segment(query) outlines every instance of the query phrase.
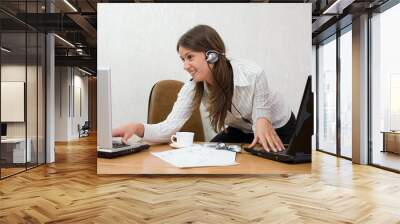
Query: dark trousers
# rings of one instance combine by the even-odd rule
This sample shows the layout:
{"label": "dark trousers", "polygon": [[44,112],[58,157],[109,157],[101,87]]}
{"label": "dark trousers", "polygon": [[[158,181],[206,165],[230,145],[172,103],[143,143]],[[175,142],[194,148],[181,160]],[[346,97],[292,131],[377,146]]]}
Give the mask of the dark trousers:
{"label": "dark trousers", "polygon": [[[250,143],[253,141],[254,137],[254,133],[245,133],[239,129],[232,127],[228,126],[227,130],[221,132],[214,137],[211,141],[212,142],[238,143]],[[293,113],[291,113],[291,116],[288,122],[282,127],[275,130],[278,135],[280,138],[283,144],[289,144],[289,142],[295,130],[296,120],[296,119]]]}

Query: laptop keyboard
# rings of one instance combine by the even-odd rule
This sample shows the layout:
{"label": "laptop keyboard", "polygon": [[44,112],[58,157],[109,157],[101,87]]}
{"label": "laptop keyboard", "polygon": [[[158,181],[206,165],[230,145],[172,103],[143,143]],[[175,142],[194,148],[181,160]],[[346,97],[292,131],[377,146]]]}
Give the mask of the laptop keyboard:
{"label": "laptop keyboard", "polygon": [[128,146],[128,145],[121,142],[122,143],[113,142],[112,145],[113,148],[120,148]]}
{"label": "laptop keyboard", "polygon": [[281,151],[275,152],[271,150],[268,153],[265,149],[261,147],[256,147],[252,148],[252,150],[262,153],[280,154],[286,154],[288,149],[288,147],[289,146],[285,145],[285,149]]}
{"label": "laptop keyboard", "polygon": [[117,142],[113,142],[113,149],[102,149],[98,150],[98,157],[103,158],[112,158],[131,154],[139,152],[150,147],[149,145],[141,142],[139,142],[127,144]]}
{"label": "laptop keyboard", "polygon": [[283,150],[284,151],[274,152],[272,151],[268,152],[261,147],[256,147],[254,148],[244,148],[244,150],[248,152],[257,156],[258,156],[272,160],[282,161],[281,158],[287,158],[287,149]]}
{"label": "laptop keyboard", "polygon": [[287,149],[285,148],[284,150],[277,152],[273,152],[272,150],[272,153],[279,154],[286,154],[287,153]]}
{"label": "laptop keyboard", "polygon": [[244,150],[254,155],[262,157],[267,159],[274,160],[287,163],[298,163],[311,162],[311,154],[297,153],[293,156],[289,151],[288,146],[285,145],[285,150],[277,152],[273,152],[273,151],[268,152],[265,150],[260,146],[252,148],[246,148],[245,146]]}

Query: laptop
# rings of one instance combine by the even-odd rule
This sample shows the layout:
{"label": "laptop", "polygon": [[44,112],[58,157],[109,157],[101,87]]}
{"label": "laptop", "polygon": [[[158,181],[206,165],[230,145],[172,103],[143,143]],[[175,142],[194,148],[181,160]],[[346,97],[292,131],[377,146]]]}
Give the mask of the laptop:
{"label": "laptop", "polygon": [[244,148],[244,150],[254,155],[269,159],[287,163],[306,163],[311,162],[312,158],[311,146],[313,131],[314,122],[313,119],[313,94],[311,88],[311,76],[308,76],[300,107],[298,112],[296,124],[294,133],[290,140],[289,144],[285,145],[285,150],[278,152],[268,152],[263,149],[262,146],[251,148]]}
{"label": "laptop", "polygon": [[112,158],[130,154],[139,152],[145,149],[149,148],[149,145],[142,142],[131,143],[127,144],[122,143],[120,138],[116,140],[112,138],[112,124],[111,91],[111,72],[110,68],[98,68],[97,83],[97,114],[98,118],[97,123],[98,126],[97,131],[97,142],[98,144],[97,149],[98,157],[103,158]]}
{"label": "laptop", "polygon": [[1,140],[3,140],[7,139],[7,124],[5,123],[1,123]]}

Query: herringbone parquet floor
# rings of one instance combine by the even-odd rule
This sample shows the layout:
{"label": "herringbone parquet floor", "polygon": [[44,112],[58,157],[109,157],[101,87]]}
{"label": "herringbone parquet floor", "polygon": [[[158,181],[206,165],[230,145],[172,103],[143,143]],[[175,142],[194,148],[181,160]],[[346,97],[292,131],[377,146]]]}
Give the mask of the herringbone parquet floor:
{"label": "herringbone parquet floor", "polygon": [[246,176],[242,175],[216,176],[212,175],[158,176],[129,176],[125,175],[107,176],[97,176],[96,171],[96,157],[95,138],[91,137],[79,141],[56,145],[56,163],[39,167],[0,181],[0,223],[214,223],[379,223],[400,223],[400,175],[372,167],[355,165],[348,161],[318,152],[314,152],[313,173],[302,175],[282,175]]}

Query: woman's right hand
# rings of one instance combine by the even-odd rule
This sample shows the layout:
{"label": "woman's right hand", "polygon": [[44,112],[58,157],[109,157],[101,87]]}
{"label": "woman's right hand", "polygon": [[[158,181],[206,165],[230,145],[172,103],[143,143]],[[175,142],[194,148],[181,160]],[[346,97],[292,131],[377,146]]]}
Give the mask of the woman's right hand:
{"label": "woman's right hand", "polygon": [[127,144],[128,139],[132,137],[135,134],[140,137],[143,137],[144,133],[144,125],[140,123],[128,123],[128,124],[121,126],[112,130],[112,136],[115,137],[122,137],[122,142],[125,144]]}

